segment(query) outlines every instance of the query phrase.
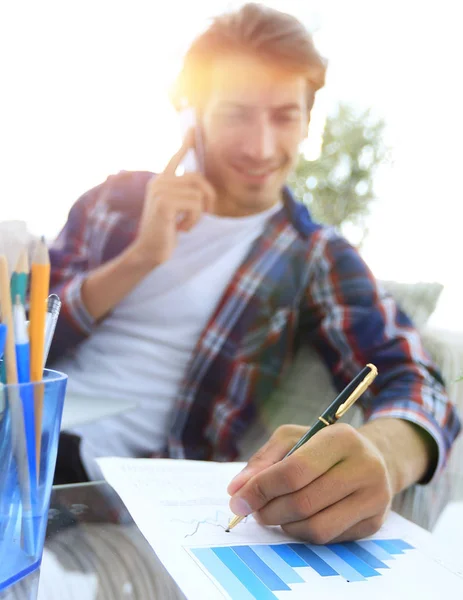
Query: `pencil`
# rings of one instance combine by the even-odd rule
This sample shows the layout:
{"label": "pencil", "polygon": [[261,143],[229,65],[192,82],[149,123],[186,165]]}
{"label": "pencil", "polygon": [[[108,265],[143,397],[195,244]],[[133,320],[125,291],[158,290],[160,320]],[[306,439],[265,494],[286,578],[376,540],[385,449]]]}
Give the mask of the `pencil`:
{"label": "pencil", "polygon": [[26,304],[26,298],[29,273],[29,265],[27,249],[25,247],[21,253],[11,278],[11,296],[12,304],[14,305],[16,301],[16,296],[19,295],[21,304],[25,306]]}
{"label": "pencil", "polygon": [[32,554],[34,549],[34,540],[31,517],[31,482],[28,464],[27,445],[24,416],[18,386],[18,379],[13,314],[7,261],[5,255],[0,255],[0,305],[2,321],[7,327],[4,357],[6,369],[6,381],[9,386],[8,397],[12,420],[12,439],[13,451],[16,458],[23,509],[23,517],[22,521],[25,547],[28,554]]}
{"label": "pencil", "polygon": [[[34,251],[31,267],[29,330],[30,344],[30,382],[41,382],[43,378],[43,364],[45,344],[45,330],[47,303],[50,275],[50,264],[48,250],[43,237],[37,244]],[[37,474],[39,477],[39,467],[40,461],[44,390],[43,385],[36,385],[34,392],[36,448]]]}

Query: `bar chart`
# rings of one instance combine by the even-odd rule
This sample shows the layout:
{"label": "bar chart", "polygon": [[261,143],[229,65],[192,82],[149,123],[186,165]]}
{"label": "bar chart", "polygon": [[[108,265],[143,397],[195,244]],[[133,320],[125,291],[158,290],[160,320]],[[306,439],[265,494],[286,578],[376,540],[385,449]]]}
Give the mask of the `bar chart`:
{"label": "bar chart", "polygon": [[413,546],[401,539],[373,539],[356,542],[350,542],[320,546],[298,543],[244,545],[189,548],[190,551],[208,573],[233,600],[279,600],[275,593],[291,591],[307,581],[303,575],[309,566],[311,573],[316,573],[320,578],[337,577],[349,582],[360,582],[382,575],[382,571],[390,569],[393,562],[406,552],[413,550]]}

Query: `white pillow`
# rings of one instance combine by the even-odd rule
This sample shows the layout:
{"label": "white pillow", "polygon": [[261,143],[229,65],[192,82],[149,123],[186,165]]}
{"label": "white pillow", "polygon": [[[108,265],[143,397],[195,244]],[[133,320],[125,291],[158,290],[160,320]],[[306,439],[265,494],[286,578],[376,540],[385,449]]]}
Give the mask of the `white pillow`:
{"label": "white pillow", "polygon": [[419,329],[423,327],[429,319],[436,307],[444,286],[437,282],[400,283],[401,282],[379,280],[378,283],[381,289],[390,294],[395,300],[399,306],[413,322],[415,326]]}

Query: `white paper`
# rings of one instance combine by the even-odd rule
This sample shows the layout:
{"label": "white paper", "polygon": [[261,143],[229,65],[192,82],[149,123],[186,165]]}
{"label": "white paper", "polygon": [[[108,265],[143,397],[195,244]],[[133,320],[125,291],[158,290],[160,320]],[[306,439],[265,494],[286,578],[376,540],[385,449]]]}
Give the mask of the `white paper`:
{"label": "white paper", "polygon": [[[192,549],[209,547],[289,543],[297,541],[291,539],[278,527],[262,527],[249,517],[229,533],[224,532],[231,517],[226,489],[230,479],[245,465],[238,463],[217,463],[156,459],[152,460],[105,458],[97,460],[108,483],[117,491],[139,528],[162,562],[189,600],[219,600],[237,598],[226,593],[220,584],[195,556]],[[431,534],[392,512],[383,528],[371,539],[401,539],[414,547],[386,562],[390,569],[378,570],[379,576],[370,577],[362,581],[348,581],[340,576],[322,577],[310,567],[295,567],[294,570],[306,581],[289,585],[289,590],[272,592],[277,600],[339,597],[358,600],[375,598],[394,599],[407,598],[434,599],[438,597],[463,598],[463,573],[449,561],[444,549],[438,547]],[[332,552],[324,547],[317,547],[318,552]]]}
{"label": "white paper", "polygon": [[463,502],[452,502],[446,506],[438,520],[433,530],[433,537],[440,543],[444,543],[451,551],[455,561],[458,561],[463,571],[463,549],[462,545],[463,535]]}

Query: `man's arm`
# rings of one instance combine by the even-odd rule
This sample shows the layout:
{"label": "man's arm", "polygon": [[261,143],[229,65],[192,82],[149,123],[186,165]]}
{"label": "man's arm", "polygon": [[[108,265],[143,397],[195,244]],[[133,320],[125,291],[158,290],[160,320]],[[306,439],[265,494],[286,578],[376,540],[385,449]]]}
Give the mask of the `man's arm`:
{"label": "man's arm", "polygon": [[[357,252],[348,242],[335,234],[327,232],[328,237],[322,260],[318,261],[315,275],[309,287],[305,316],[306,329],[312,332],[310,340],[326,363],[338,388],[344,387],[367,362],[376,364],[379,374],[371,387],[359,400],[367,422],[382,418],[404,420],[416,426],[403,435],[414,436],[417,426],[427,441],[424,447],[428,463],[424,481],[428,481],[444,465],[460,426],[456,411],[449,401],[440,374],[422,344],[419,334],[407,316],[400,310],[392,297],[379,287],[374,277]],[[405,455],[402,460],[409,460]]]}
{"label": "man's arm", "polygon": [[[85,193],[73,206],[63,229],[50,248],[51,275],[50,291],[58,295],[63,304],[57,325],[49,358],[51,362],[90,335],[97,321],[104,317],[148,272],[148,266],[131,249],[132,236],[126,233],[125,237],[116,229],[125,215],[108,210],[107,201],[113,199],[123,201],[129,208],[131,202],[143,197],[146,183],[153,174],[144,172],[124,173],[110,177],[102,184]],[[103,258],[105,252],[115,257],[107,261]]]}
{"label": "man's arm", "polygon": [[422,345],[418,334],[407,317],[399,311],[393,299],[382,292],[357,252],[342,238],[333,236],[327,240],[323,255],[316,263],[300,324],[331,370],[338,388],[344,387],[369,361],[377,366],[379,374],[368,391],[360,399],[368,422],[358,430],[342,423],[325,428],[288,458],[281,460],[305,431],[305,427],[287,426],[279,428],[269,441],[248,463],[248,468],[230,484],[231,508],[237,515],[251,512],[265,525],[280,525],[290,534],[319,543],[354,539],[372,534],[379,528],[388,512],[394,494],[414,483],[428,481],[443,465],[460,428],[459,419],[446,394],[439,375]]}
{"label": "man's arm", "polygon": [[49,357],[50,362],[64,354],[66,350],[75,346],[89,335],[92,329],[94,321],[82,302],[81,293],[82,284],[88,272],[91,258],[96,261],[98,257],[91,257],[88,239],[89,220],[104,185],[102,184],[84,194],[72,207],[65,225],[57,238],[49,248],[51,268],[50,292],[58,295],[62,303],[62,307],[57,324]]}
{"label": "man's arm", "polygon": [[[124,172],[110,178],[103,184],[84,195],[72,208],[66,225],[50,251],[51,273],[51,291],[61,297],[62,309],[51,350],[50,361],[58,357],[67,349],[76,345],[92,332],[95,323],[106,317],[151,271],[169,259],[176,246],[178,230],[187,231],[195,225],[203,212],[212,210],[215,198],[215,191],[201,173],[189,173],[180,177],[174,176],[177,168],[195,140],[190,134],[185,140],[178,152],[172,157],[163,173],[155,178],[148,172],[131,173]],[[125,214],[115,213],[111,209],[119,210],[131,201],[133,195],[137,196],[137,207],[142,209],[137,230],[131,239],[126,239],[122,247],[111,253],[115,257],[102,263],[105,240],[110,236],[114,244],[121,246],[114,227],[125,218]],[[89,239],[93,239],[93,249],[90,248]]]}

